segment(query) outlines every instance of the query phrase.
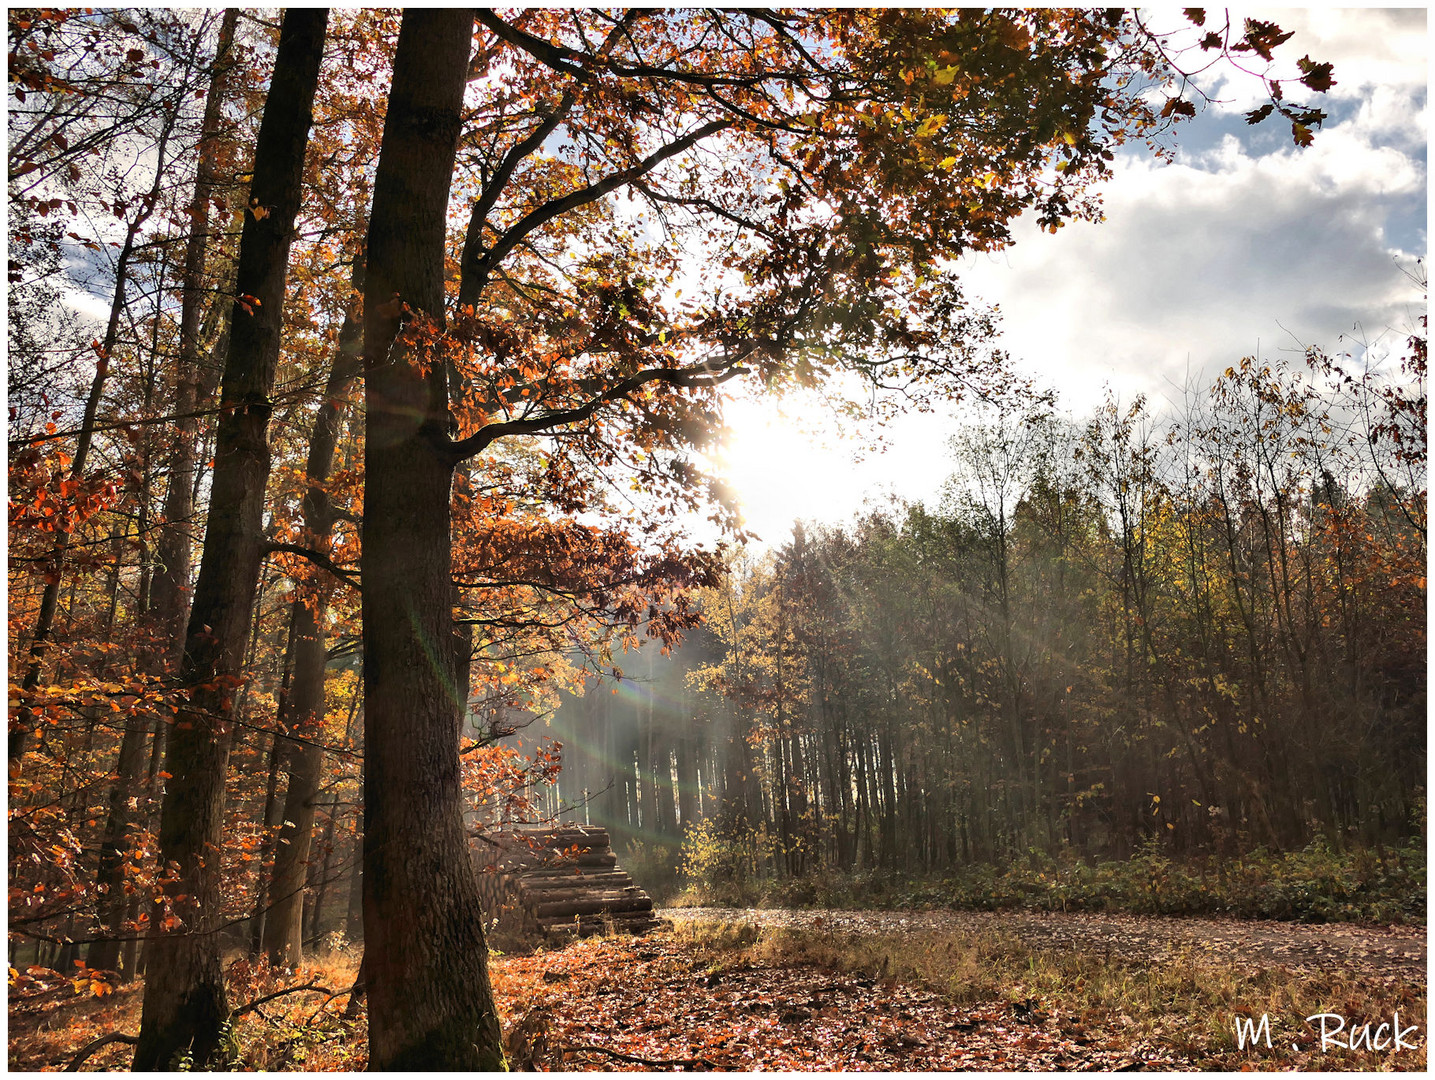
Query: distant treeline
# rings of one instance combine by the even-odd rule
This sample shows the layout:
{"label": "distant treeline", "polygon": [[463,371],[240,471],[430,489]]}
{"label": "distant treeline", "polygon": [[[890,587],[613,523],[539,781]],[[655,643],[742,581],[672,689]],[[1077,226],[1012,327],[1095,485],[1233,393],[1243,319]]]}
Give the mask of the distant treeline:
{"label": "distant treeline", "polygon": [[735,563],[726,584],[704,596],[705,626],[671,659],[639,654],[616,691],[606,683],[564,703],[550,733],[564,741],[565,770],[551,805],[589,800],[582,814],[636,837],[689,837],[689,858],[736,876],[881,867],[924,872],[1036,850],[1121,858],[1154,841],[1171,853],[1229,855],[1262,847],[1290,851],[1320,836],[1338,848],[1388,843],[1423,828],[1426,739],[1424,350],[1416,338],[1400,381],[1352,377],[1318,355],[1306,371],[1242,362],[1172,417],[1110,400],[1082,426],[1041,411],[998,408],[951,440],[956,470],[938,510],[916,506],[868,515],[848,528],[795,529],[792,541],[761,559]]}

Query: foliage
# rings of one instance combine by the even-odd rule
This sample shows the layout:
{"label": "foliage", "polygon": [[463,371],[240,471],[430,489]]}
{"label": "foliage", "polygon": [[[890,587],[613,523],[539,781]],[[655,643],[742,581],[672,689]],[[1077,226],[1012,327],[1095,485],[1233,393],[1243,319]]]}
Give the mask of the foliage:
{"label": "foliage", "polygon": [[[928,871],[1073,851],[1090,861],[1210,856],[1219,863],[1261,848],[1290,853],[1323,838],[1339,852],[1402,842],[1423,827],[1425,550],[1423,466],[1415,426],[1424,402],[1418,337],[1403,370],[1351,380],[1317,359],[1306,369],[1244,359],[1170,415],[1110,399],[1081,427],[1036,401],[999,401],[954,441],[956,467],[943,504],[869,513],[851,526],[795,530],[793,540],[767,559],[742,563],[702,600],[713,644],[686,661],[691,685],[711,711],[729,710],[731,741],[718,728],[704,775],[723,775],[725,831],[694,834],[691,875],[719,889],[773,876],[813,876],[814,863],[841,871]],[[1291,899],[1269,909],[1309,912],[1312,902]]]}

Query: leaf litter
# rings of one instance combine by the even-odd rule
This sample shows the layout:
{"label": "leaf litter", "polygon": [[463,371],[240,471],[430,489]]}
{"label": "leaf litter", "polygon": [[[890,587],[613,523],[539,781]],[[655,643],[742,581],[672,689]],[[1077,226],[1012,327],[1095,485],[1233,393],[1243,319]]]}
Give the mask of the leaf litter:
{"label": "leaf litter", "polygon": [[[1081,1034],[1059,1016],[1032,1003],[992,1002],[958,1006],[931,992],[896,981],[825,970],[814,965],[770,965],[741,962],[718,971],[682,941],[662,934],[645,939],[590,939],[558,952],[504,958],[493,963],[495,995],[510,1020],[510,1053],[516,1067],[599,1071],[664,1069],[794,1071],[1114,1070],[1138,1064],[1127,1047]],[[1152,1054],[1140,1059],[1147,1067],[1172,1067],[1175,1061]]]}
{"label": "leaf litter", "polygon": [[[494,957],[490,968],[514,1067],[545,1070],[1066,1071],[1192,1068],[1181,1047],[1182,1008],[1155,1026],[1112,1011],[1085,1009],[1055,993],[1038,1000],[1014,985],[1008,999],[952,1001],[914,982],[815,963],[755,960],[738,950],[702,948],[681,927],[694,922],[796,930],[842,938],[964,930],[985,935],[1009,934],[1056,951],[1078,950],[1156,964],[1201,950],[1221,961],[1358,975],[1362,986],[1401,984],[1417,994],[1423,1014],[1425,938],[1424,927],[1306,926],[1284,923],[1060,913],[882,912],[689,909],[665,912],[680,929],[640,938],[594,938],[560,950]],[[75,992],[73,979],[38,968],[10,974],[10,1068],[61,1069],[76,1048],[105,1032],[138,1030],[140,984],[128,984],[103,997]],[[355,1026],[342,1028],[343,1055],[316,1044],[306,1059],[275,1043],[286,1041],[272,1017],[247,1016],[244,1043],[268,1068],[349,1069],[363,1066],[362,1008]],[[1226,1068],[1332,1067],[1329,1058],[1243,1059],[1228,1050],[1211,1060]],[[284,999],[298,1024],[321,1044],[335,1032],[312,1030],[323,995],[304,994]],[[132,1050],[115,1044],[94,1055],[83,1069],[124,1069]],[[1419,1068],[1425,1061],[1424,1046],[1412,1061],[1369,1062],[1376,1067]],[[335,971],[328,982],[347,985],[353,973]],[[235,986],[241,999],[259,991]]]}

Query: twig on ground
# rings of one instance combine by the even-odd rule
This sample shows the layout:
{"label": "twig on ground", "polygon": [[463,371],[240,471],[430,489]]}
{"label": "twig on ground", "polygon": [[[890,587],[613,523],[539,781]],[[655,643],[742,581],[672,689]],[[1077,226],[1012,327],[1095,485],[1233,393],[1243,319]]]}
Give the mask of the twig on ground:
{"label": "twig on ground", "polygon": [[713,1063],[703,1058],[651,1058],[624,1053],[604,1047],[590,1044],[572,1044],[562,1048],[564,1053],[593,1052],[604,1054],[621,1061],[638,1064],[662,1066],[676,1066],[694,1068],[701,1067],[708,1070],[715,1069]]}
{"label": "twig on ground", "polygon": [[356,991],[355,986],[350,988],[333,992],[327,997],[305,1021],[303,1026],[307,1027],[327,1008],[328,1004],[337,999],[347,995],[352,998]]}
{"label": "twig on ground", "polygon": [[259,1006],[277,998],[298,992],[309,991],[331,994],[338,993],[327,986],[319,985],[315,979],[308,983],[296,986],[289,987],[261,997],[238,1008],[231,1013],[230,1019],[234,1020],[252,1011],[256,1011]]}
{"label": "twig on ground", "polygon": [[114,1043],[123,1043],[129,1045],[137,1045],[139,1041],[138,1037],[117,1032],[111,1033],[93,1041],[80,1049],[71,1059],[69,1063],[63,1071],[78,1071],[79,1065],[96,1052],[105,1046]]}

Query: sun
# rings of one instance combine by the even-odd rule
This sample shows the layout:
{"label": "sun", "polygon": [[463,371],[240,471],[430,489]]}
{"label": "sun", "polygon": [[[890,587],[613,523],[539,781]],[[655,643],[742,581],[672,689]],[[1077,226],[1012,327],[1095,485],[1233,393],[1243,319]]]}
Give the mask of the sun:
{"label": "sun", "polygon": [[906,417],[898,428],[880,430],[873,420],[841,413],[817,395],[796,389],[781,397],[763,394],[738,394],[724,402],[725,438],[709,460],[713,473],[722,477],[737,499],[747,529],[756,534],[764,545],[779,546],[789,540],[794,521],[836,523],[849,520],[865,506],[889,502],[893,496],[915,501],[933,496],[949,468],[943,444],[950,427],[950,418],[930,415]]}

